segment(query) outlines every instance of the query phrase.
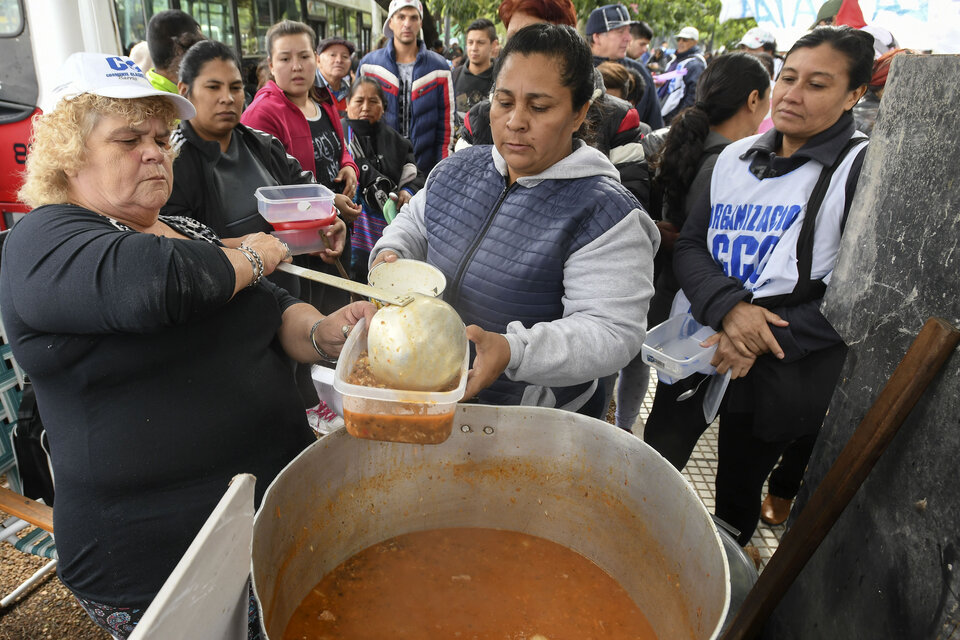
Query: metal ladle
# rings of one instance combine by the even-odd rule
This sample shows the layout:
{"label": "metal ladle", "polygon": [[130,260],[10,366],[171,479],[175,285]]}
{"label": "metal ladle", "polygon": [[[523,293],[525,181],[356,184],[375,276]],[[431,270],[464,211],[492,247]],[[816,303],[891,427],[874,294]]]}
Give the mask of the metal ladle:
{"label": "metal ladle", "polygon": [[280,262],[275,269],[281,271],[324,284],[369,298],[378,300],[393,305],[406,306],[415,299],[410,295],[398,295],[344,278],[301,267],[290,263]]}
{"label": "metal ladle", "polygon": [[447,303],[437,298],[414,293],[414,301],[405,307],[385,306],[374,315],[367,337],[367,345],[371,370],[380,380],[392,388],[417,391],[437,391],[460,374],[467,347],[466,329],[457,312]]}
{"label": "metal ladle", "polygon": [[465,327],[457,312],[447,303],[437,298],[416,294],[395,294],[349,280],[287,263],[280,263],[276,269],[387,303],[376,313],[368,330],[368,351],[371,370],[381,381],[396,389],[435,391],[448,382],[460,371],[467,346]]}

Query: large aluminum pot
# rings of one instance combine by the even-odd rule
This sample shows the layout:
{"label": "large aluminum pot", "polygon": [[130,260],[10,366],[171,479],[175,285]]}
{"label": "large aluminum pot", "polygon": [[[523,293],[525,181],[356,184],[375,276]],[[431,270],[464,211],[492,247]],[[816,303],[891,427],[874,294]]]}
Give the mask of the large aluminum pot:
{"label": "large aluminum pot", "polygon": [[452,437],[440,445],[411,445],[355,439],[340,429],[307,448],[272,483],[255,518],[251,573],[267,638],[280,639],[294,609],[323,576],[350,556],[380,541],[408,532],[447,527],[486,527],[519,531],[549,539],[589,557],[622,585],[643,610],[661,640],[717,638],[730,602],[728,565],[717,530],[701,501],[672,465],[636,437],[603,422],[569,412],[540,408],[461,405],[457,410]]}

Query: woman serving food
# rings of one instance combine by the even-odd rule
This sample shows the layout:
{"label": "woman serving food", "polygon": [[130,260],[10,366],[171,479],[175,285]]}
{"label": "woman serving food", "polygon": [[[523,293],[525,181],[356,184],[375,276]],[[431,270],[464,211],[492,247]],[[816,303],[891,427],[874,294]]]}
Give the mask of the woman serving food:
{"label": "woman serving food", "polygon": [[36,119],[21,199],[35,208],[12,229],[5,243],[0,272],[0,308],[14,354],[32,380],[50,440],[57,495],[55,515],[60,577],[95,621],[116,637],[127,637],[212,510],[235,473],[253,473],[257,478],[257,503],[273,477],[312,440],[288,361],[315,362],[338,355],[347,332],[362,317],[372,318],[373,304],[356,302],[327,317],[263,279],[290,255],[283,243],[265,233],[250,234],[235,248],[225,247],[208,227],[188,218],[158,216],[172,186],[170,131],[176,120],[194,117],[193,105],[180,96],[156,90],[128,57],[79,52],[68,59],[56,109]]}
{"label": "woman serving food", "polygon": [[526,404],[587,411],[598,417],[605,408],[586,404],[598,391],[597,379],[617,372],[638,353],[644,337],[646,309],[653,291],[651,266],[660,235],[634,196],[620,184],[618,171],[603,154],[582,142],[579,133],[596,96],[591,50],[572,27],[539,23],[520,30],[508,41],[496,65],[490,115],[494,145],[466,148],[434,167],[423,190],[414,195],[374,247],[372,265],[398,257],[425,260],[442,270],[448,282],[442,297],[459,312],[477,349],[465,395],[492,404]]}

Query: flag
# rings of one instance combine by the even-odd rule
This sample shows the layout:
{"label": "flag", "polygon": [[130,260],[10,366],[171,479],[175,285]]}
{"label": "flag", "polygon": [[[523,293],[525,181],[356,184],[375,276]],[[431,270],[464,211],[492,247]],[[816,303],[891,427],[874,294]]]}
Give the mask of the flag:
{"label": "flag", "polygon": [[867,25],[860,7],[857,0],[843,0],[842,4],[836,16],[834,24],[839,25],[844,25],[859,29]]}

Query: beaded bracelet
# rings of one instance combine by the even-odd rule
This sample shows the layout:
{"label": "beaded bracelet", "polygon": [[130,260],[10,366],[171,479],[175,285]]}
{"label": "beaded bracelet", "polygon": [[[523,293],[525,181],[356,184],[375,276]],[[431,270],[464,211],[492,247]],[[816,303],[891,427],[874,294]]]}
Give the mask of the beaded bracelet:
{"label": "beaded bracelet", "polygon": [[254,279],[248,286],[253,287],[259,284],[264,274],[264,265],[262,259],[257,251],[243,244],[242,243],[238,249],[245,254],[250,261],[256,260],[253,271]]}
{"label": "beaded bracelet", "polygon": [[316,330],[324,319],[321,319],[314,323],[310,330],[310,339],[314,348],[321,359],[329,363],[337,363],[337,358],[331,356],[321,349],[321,348],[316,341],[315,334]]}

